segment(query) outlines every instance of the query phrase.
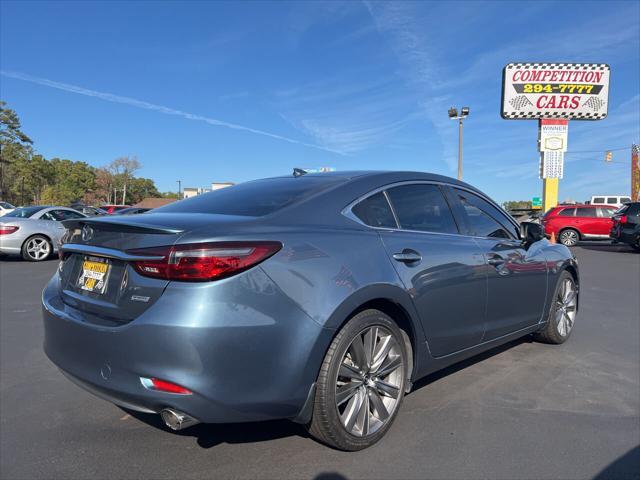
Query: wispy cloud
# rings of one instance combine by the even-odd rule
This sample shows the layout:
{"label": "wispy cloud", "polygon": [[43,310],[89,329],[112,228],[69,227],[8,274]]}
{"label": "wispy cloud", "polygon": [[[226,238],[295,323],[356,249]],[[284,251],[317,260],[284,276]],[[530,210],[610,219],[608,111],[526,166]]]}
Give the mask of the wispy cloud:
{"label": "wispy cloud", "polygon": [[269,132],[213,118],[191,113],[176,109],[128,97],[97,91],[74,85],[33,76],[19,72],[0,70],[0,75],[64,91],[98,99],[109,102],[122,104],[142,109],[154,111],[159,113],[181,117],[190,120],[199,121],[211,125],[254,134],[294,144],[338,154],[344,155],[344,152],[320,145],[305,142]]}

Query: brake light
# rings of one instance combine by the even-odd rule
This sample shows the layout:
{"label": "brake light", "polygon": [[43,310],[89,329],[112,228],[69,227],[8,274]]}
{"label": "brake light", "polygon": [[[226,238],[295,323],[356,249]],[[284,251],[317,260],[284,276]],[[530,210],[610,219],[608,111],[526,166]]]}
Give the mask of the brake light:
{"label": "brake light", "polygon": [[622,224],[626,224],[628,222],[628,218],[627,215],[622,215],[617,219],[618,223]]}
{"label": "brake light", "polygon": [[148,389],[153,390],[169,393],[187,395],[191,395],[193,392],[186,388],[168,381],[155,378],[149,378],[141,377],[140,380],[144,387]]}
{"label": "brake light", "polygon": [[126,253],[136,255],[154,257],[147,260],[137,260],[132,262],[134,269],[143,276],[170,280],[187,281],[212,281],[232,276],[248,269],[260,263],[279,251],[282,247],[281,242],[216,242],[212,243],[187,244],[131,250]]}
{"label": "brake light", "polygon": [[0,235],[10,234],[13,233],[19,229],[19,227],[17,226],[0,226]]}

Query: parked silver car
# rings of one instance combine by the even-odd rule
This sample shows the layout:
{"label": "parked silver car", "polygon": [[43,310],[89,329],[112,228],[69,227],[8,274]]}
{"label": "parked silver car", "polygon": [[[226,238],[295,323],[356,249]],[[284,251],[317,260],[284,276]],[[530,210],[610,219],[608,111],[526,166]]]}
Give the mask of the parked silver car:
{"label": "parked silver car", "polygon": [[65,232],[65,228],[60,221],[65,220],[83,218],[85,215],[71,208],[51,206],[33,206],[29,207],[18,208],[0,218],[0,254],[15,255],[21,255],[25,260],[34,261],[43,261],[56,252],[62,236]]}

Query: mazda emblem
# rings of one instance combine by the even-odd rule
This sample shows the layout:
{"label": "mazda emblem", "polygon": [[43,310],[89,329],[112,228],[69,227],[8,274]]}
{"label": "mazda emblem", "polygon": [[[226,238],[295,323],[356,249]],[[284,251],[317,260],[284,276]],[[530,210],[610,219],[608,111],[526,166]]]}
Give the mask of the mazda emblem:
{"label": "mazda emblem", "polygon": [[92,228],[88,225],[84,225],[82,229],[82,234],[81,234],[83,242],[84,241],[88,241],[92,239],[94,233]]}

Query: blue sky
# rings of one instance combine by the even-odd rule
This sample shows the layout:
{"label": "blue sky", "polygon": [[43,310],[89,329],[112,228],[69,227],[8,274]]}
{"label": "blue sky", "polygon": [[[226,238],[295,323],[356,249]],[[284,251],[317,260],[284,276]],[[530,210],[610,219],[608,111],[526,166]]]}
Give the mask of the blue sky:
{"label": "blue sky", "polygon": [[[464,131],[464,178],[500,201],[531,198],[542,193],[538,177],[537,126],[536,121],[506,121],[499,117],[502,67],[511,61],[579,62],[609,63],[612,69],[609,118],[598,122],[570,122],[569,149],[560,188],[560,199],[586,200],[593,194],[629,193],[630,144],[640,140],[640,2],[387,2],[156,2],[2,1],[0,5],[0,96],[21,115],[24,130],[35,140],[35,149],[47,157],[58,156],[102,166],[121,155],[137,155],[144,167],[139,174],[153,178],[161,190],[176,190],[178,178],[184,186],[206,186],[213,181],[240,181],[289,173],[293,167],[331,166],[337,169],[395,169],[428,171],[456,176],[457,128],[447,117],[447,107],[468,105],[472,110]],[[602,150],[619,148],[612,164],[604,165]]]}

